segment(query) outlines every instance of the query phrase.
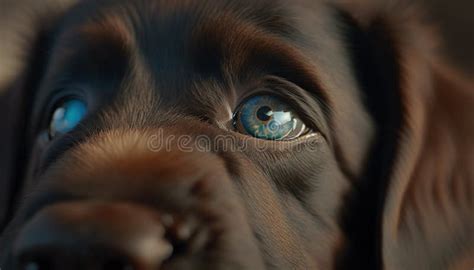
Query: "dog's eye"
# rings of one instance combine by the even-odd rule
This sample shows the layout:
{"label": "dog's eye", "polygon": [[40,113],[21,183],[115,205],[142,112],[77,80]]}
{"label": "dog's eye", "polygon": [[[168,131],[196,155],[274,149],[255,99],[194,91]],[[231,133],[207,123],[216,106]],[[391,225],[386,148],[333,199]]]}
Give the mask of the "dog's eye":
{"label": "dog's eye", "polygon": [[234,126],[239,132],[253,136],[257,138],[269,140],[291,140],[296,138],[309,131],[308,129],[291,106],[277,97],[270,95],[261,95],[259,96],[253,96],[242,103],[238,108],[234,116]]}
{"label": "dog's eye", "polygon": [[49,133],[51,138],[64,134],[70,131],[77,126],[79,122],[83,119],[87,111],[86,104],[82,101],[78,99],[68,99],[58,104],[55,108],[50,120],[49,129]]}

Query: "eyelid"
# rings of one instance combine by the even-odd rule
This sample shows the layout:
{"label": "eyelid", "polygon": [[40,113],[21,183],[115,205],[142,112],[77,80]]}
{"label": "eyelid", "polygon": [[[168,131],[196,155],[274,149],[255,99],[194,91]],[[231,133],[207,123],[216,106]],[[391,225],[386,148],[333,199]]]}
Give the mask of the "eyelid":
{"label": "eyelid", "polygon": [[236,88],[241,90],[237,92],[236,98],[234,102],[234,109],[237,110],[242,102],[251,97],[262,93],[270,93],[279,97],[293,107],[301,119],[312,132],[320,133],[323,138],[331,144],[331,130],[329,124],[331,120],[330,114],[331,110],[327,99],[319,93],[312,91],[315,89],[306,89],[295,83],[279,76],[268,74],[255,81],[247,83],[244,87]]}
{"label": "eyelid", "polygon": [[39,112],[38,120],[32,123],[35,123],[33,131],[39,131],[48,130],[51,118],[57,106],[67,99],[77,99],[83,101],[88,107],[88,101],[82,89],[77,87],[71,87],[69,88],[58,88],[50,93],[44,100],[45,100],[44,104],[41,108]]}
{"label": "eyelid", "polygon": [[[272,91],[261,91],[250,95],[239,104],[234,112],[233,123],[233,128],[241,133],[260,139],[279,141],[290,141],[298,138],[313,131],[299,115],[298,110],[294,105],[282,99],[280,95],[276,94]],[[282,122],[272,117],[268,119],[270,121],[262,120],[257,120],[254,122],[253,118],[256,117],[256,109],[265,107],[268,103],[268,109],[275,108],[275,117],[284,110],[286,114],[293,116]],[[271,128],[271,123],[278,123],[279,126],[278,131]],[[288,126],[289,122],[293,123],[293,128]]]}
{"label": "eyelid", "polygon": [[289,103],[288,101],[285,97],[270,87],[261,87],[263,88],[258,88],[251,91],[243,95],[237,100],[237,104],[234,109],[233,116],[235,116],[236,111],[246,102],[257,96],[264,96],[266,95],[275,96],[283,101],[288,102],[289,105],[293,107],[295,105],[290,101]]}

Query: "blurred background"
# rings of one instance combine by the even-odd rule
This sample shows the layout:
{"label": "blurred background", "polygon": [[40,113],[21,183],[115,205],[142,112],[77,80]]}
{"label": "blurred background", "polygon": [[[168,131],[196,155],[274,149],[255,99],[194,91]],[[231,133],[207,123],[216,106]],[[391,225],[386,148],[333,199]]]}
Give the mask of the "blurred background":
{"label": "blurred background", "polygon": [[474,0],[417,0],[424,4],[429,14],[433,14],[431,18],[436,24],[440,26],[441,33],[444,38],[444,51],[448,61],[464,70],[466,74],[472,78],[474,77]]}

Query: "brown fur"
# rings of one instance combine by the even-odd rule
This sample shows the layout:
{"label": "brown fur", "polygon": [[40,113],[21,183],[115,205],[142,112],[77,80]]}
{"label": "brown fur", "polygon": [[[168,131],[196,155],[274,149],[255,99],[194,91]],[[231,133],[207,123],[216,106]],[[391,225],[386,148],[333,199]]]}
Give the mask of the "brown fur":
{"label": "brown fur", "polygon": [[[359,0],[334,2],[297,0],[267,1],[232,0],[217,2],[144,0],[112,3],[105,1],[85,2],[76,7],[73,3],[53,1],[38,5],[31,2],[26,7],[1,3],[11,11],[0,17],[2,42],[0,48],[0,105],[5,112],[0,118],[10,128],[1,133],[0,174],[0,226],[8,223],[0,242],[0,267],[12,267],[16,253],[15,244],[43,221],[72,209],[83,209],[81,205],[61,201],[105,201],[102,209],[143,209],[189,216],[207,232],[202,234],[206,245],[198,245],[195,253],[185,253],[164,263],[164,269],[264,269],[461,269],[474,266],[474,124],[474,84],[446,65],[439,51],[439,42],[433,26],[424,23],[419,9],[402,1]],[[277,147],[267,151],[258,151],[259,145],[270,146],[272,142],[253,139],[234,131],[230,117],[241,100],[258,89],[268,89],[294,102],[315,134],[290,142],[277,142]],[[61,140],[46,143],[37,128],[42,122],[42,108],[63,77],[89,83],[96,106],[79,128]],[[186,134],[192,143],[202,135],[215,139],[222,135],[230,136],[235,144],[250,143],[249,149],[242,152],[227,151],[217,143],[211,151],[178,151],[173,141],[170,151],[150,151],[150,139],[161,130],[165,130],[164,138]],[[160,262],[150,261],[142,269],[155,269]],[[101,226],[112,226],[106,219],[97,219]]]}

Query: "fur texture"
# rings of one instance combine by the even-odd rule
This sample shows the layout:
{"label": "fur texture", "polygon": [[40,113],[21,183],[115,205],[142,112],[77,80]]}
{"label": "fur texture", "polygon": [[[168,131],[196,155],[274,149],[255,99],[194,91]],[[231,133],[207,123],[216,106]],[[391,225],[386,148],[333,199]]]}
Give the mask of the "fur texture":
{"label": "fur texture", "polygon": [[[79,203],[63,204],[69,201],[92,202],[100,199],[121,209],[123,201],[161,213],[169,212],[190,217],[206,229],[205,245],[195,247],[195,252],[177,252],[162,265],[163,269],[335,269],[465,269],[474,266],[474,124],[474,83],[464,78],[445,64],[438,50],[439,42],[433,26],[424,23],[419,9],[403,1],[308,1],[304,0],[260,1],[233,0],[217,1],[52,1],[1,2],[0,57],[0,121],[6,127],[0,135],[0,226],[3,230],[0,245],[0,267],[14,270],[18,260],[15,247],[30,230],[53,213],[66,217],[67,209],[82,209]],[[232,115],[244,98],[264,90],[291,102],[314,134],[290,142],[267,142],[237,133],[232,124]],[[89,114],[71,134],[49,141],[45,133],[52,100],[66,97],[69,92],[86,97],[89,105]],[[178,141],[173,141],[167,150],[151,151],[159,133],[159,141],[185,135],[192,144],[206,135],[206,152],[191,146],[191,153],[177,149]],[[231,151],[215,139],[226,135],[233,146],[248,144],[244,151]],[[154,269],[152,260],[142,269]]]}

